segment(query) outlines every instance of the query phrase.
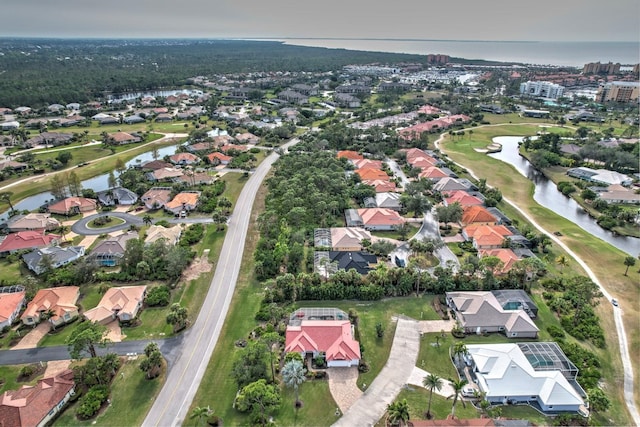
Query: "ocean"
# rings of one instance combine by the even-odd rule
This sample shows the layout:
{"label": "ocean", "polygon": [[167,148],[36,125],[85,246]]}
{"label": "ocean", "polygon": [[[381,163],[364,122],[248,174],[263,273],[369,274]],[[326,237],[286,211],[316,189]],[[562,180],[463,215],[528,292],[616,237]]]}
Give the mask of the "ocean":
{"label": "ocean", "polygon": [[355,50],[419,54],[443,54],[458,58],[490,60],[504,62],[515,62],[529,64],[580,67],[589,62],[610,62],[631,65],[640,63],[640,40],[636,42],[563,42],[533,41],[529,42],[517,41],[469,41],[447,40],[389,39],[342,39],[338,38],[322,39],[309,38],[303,39],[288,38],[286,39],[269,39],[284,42],[285,44]]}

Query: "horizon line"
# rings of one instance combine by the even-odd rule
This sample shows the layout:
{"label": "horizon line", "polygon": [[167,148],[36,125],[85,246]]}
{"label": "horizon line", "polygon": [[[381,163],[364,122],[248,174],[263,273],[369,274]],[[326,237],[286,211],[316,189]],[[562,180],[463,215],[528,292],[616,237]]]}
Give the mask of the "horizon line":
{"label": "horizon line", "polygon": [[408,38],[353,37],[303,37],[287,36],[283,37],[273,36],[214,36],[210,37],[202,36],[51,36],[35,35],[31,36],[23,35],[19,36],[15,35],[0,35],[0,39],[28,39],[51,40],[234,40],[257,41],[302,40],[325,40],[348,41],[385,41],[450,42],[481,43],[635,43],[640,44],[640,40],[578,40],[501,40],[483,39],[479,40],[461,39]]}

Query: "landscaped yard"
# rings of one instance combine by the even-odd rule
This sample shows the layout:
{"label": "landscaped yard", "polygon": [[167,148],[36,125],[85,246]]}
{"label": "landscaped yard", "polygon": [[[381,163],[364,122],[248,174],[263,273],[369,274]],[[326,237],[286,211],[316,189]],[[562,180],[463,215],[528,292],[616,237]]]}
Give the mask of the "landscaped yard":
{"label": "landscaped yard", "polygon": [[8,390],[16,390],[25,385],[32,385],[36,383],[38,379],[42,378],[42,375],[35,377],[29,382],[18,382],[18,378],[21,368],[28,365],[15,365],[11,366],[0,366],[0,393],[3,393]]}
{"label": "landscaped yard", "polygon": [[98,415],[95,420],[78,420],[75,415],[77,402],[69,406],[61,416],[55,421],[55,425],[64,426],[85,426],[89,425],[106,426],[136,426],[141,425],[156,396],[165,380],[166,372],[166,365],[159,377],[152,380],[146,379],[145,373],[139,369],[140,358],[132,360],[126,360],[112,382],[109,406]]}

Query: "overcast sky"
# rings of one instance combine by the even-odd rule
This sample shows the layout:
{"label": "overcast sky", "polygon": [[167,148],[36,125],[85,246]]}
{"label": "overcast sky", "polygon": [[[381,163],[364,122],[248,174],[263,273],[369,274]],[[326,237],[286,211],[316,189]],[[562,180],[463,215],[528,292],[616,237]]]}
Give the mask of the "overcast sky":
{"label": "overcast sky", "polygon": [[293,37],[380,38],[404,38],[468,40],[596,41],[640,41],[640,0],[528,0],[398,0],[385,2],[369,0],[99,0],[2,0],[0,36],[73,37],[126,37],[270,38]]}

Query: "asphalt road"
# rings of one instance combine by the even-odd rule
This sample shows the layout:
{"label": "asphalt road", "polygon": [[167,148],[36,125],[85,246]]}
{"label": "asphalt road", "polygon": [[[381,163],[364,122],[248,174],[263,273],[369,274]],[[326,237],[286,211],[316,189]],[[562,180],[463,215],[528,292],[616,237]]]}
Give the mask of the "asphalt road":
{"label": "asphalt road", "polygon": [[[93,215],[83,218],[77,221],[71,226],[71,230],[78,235],[97,235],[109,233],[120,230],[127,229],[132,225],[141,226],[144,224],[142,217],[122,212],[118,212],[112,211]],[[105,216],[118,217],[126,222],[111,227],[91,228],[87,226],[90,221]],[[203,223],[212,223],[213,219],[209,217],[188,217],[186,218],[173,218],[165,220],[169,223],[176,224],[186,223],[184,224]],[[166,219],[162,218],[155,218],[151,221],[154,223]]]}
{"label": "asphalt road", "polygon": [[[226,236],[215,272],[202,308],[193,326],[184,333],[173,363],[170,367],[165,384],[157,397],[144,422],[143,426],[176,426],[181,424],[185,417],[201,381],[220,334],[235,288],[241,263],[253,203],[260,185],[278,156],[275,151],[261,163],[247,181],[239,197],[229,222]],[[294,139],[284,145],[285,149],[299,141]]]}

